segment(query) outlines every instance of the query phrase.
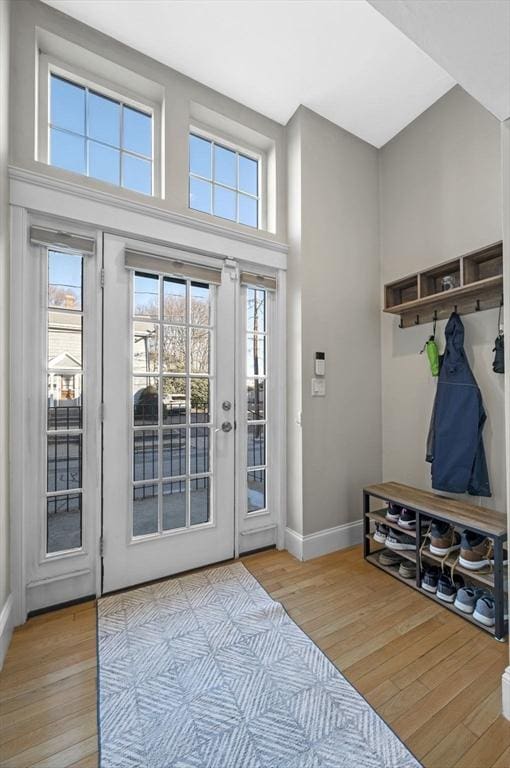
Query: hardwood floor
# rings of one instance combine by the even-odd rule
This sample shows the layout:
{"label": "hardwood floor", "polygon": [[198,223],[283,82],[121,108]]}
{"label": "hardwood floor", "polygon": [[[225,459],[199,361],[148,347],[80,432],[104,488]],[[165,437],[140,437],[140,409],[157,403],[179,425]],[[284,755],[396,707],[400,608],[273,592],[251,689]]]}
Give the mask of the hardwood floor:
{"label": "hardwood floor", "polygon": [[[242,558],[245,565],[275,599],[281,601],[290,614],[400,736],[427,768],[510,768],[510,723],[499,716],[501,675],[508,662],[508,647],[362,560],[359,547],[301,563],[285,552],[270,551]],[[5,768],[97,768],[95,603],[91,602],[33,618],[15,632],[0,679],[0,765]]]}

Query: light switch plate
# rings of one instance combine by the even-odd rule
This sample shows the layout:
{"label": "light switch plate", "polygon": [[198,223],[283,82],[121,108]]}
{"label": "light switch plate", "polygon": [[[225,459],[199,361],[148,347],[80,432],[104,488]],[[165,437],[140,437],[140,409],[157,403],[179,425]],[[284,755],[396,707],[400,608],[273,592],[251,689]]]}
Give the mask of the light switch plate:
{"label": "light switch plate", "polygon": [[324,379],[312,378],[311,383],[311,391],[312,397],[324,397],[326,393],[326,383]]}

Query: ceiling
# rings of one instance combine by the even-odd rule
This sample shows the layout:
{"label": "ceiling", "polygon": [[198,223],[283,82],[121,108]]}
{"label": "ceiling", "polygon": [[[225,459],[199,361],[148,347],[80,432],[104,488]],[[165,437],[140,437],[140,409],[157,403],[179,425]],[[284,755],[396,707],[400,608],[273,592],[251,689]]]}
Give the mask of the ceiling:
{"label": "ceiling", "polygon": [[457,82],[405,35],[364,0],[170,0],[43,0],[50,5],[283,124],[287,122],[301,103],[378,148],[384,144],[452,87]]}
{"label": "ceiling", "polygon": [[499,119],[504,120],[510,117],[510,2],[506,0],[485,0],[481,2],[460,2],[456,0],[428,0],[422,3],[411,0],[370,0],[370,4],[400,29],[452,75],[461,86]]}

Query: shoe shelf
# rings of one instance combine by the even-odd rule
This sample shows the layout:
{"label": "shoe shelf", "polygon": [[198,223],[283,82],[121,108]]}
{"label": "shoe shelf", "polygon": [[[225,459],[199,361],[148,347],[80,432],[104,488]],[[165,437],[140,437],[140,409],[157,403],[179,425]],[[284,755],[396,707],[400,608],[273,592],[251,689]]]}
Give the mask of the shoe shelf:
{"label": "shoe shelf", "polygon": [[[416,550],[398,550],[400,551],[391,550],[397,555],[414,563],[418,562],[417,561]],[[371,553],[382,551],[385,547],[384,545],[374,539],[372,534],[369,534],[365,537],[371,542],[373,542],[374,546],[376,545],[381,548],[377,550],[370,549]]]}
{"label": "shoe shelf", "polygon": [[422,558],[433,561],[439,565],[440,565],[444,562],[445,566],[450,569],[454,566],[454,571],[461,574],[469,579],[475,580],[490,587],[492,590],[494,587],[494,577],[493,572],[489,571],[488,569],[472,570],[465,568],[456,562],[456,556],[452,554],[448,555],[446,559],[431,553],[429,549],[426,547],[421,551]]}
{"label": "shoe shelf", "polygon": [[[367,486],[363,491],[363,557],[370,563],[486,632],[503,642],[508,635],[507,598],[508,582],[504,560],[507,556],[506,543],[507,535],[505,514],[395,482],[389,482]],[[466,529],[490,538],[494,548],[494,564],[490,569],[470,570],[457,563],[458,550],[445,558],[432,554],[428,547],[423,545],[426,529],[421,526],[425,518],[447,522],[458,530]],[[477,621],[472,615],[459,610],[454,604],[440,599],[433,593],[422,588],[422,570],[426,563],[435,563],[446,572],[462,575],[466,584],[482,585],[489,589],[495,600],[495,625],[489,627]],[[373,539],[375,524],[383,525],[412,537],[415,545],[413,549],[403,550],[387,549],[401,557],[416,563],[416,579],[404,578],[398,571],[398,566],[384,565],[379,562],[378,555],[386,547]],[[387,503],[392,503],[416,514],[416,530],[412,531],[386,519],[384,509],[375,509],[376,501]]]}
{"label": "shoe shelf", "polygon": [[401,532],[404,532],[413,537],[417,536],[415,530],[405,530],[395,522],[388,520],[385,516],[385,509],[380,510],[372,511],[368,513],[368,517],[375,522]]}
{"label": "shoe shelf", "polygon": [[400,575],[396,566],[385,566],[378,562],[377,556],[381,550],[376,551],[378,552],[373,552],[366,557],[366,560],[378,568],[415,590],[461,617],[477,627],[487,632],[491,635],[495,637],[495,627],[488,627],[483,625],[477,621],[470,615],[458,610],[453,603],[448,603],[436,597],[434,593],[428,592],[420,587],[413,579],[407,579]]}

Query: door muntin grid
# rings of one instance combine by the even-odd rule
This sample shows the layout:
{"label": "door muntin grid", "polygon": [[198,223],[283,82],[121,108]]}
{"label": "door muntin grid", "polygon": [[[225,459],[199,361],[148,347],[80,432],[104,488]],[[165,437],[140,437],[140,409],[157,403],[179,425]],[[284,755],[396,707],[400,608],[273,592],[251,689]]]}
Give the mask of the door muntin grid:
{"label": "door muntin grid", "polygon": [[212,494],[213,474],[212,457],[214,328],[215,286],[194,280],[138,271],[132,273],[132,319],[131,330],[132,346],[131,459],[132,511],[130,541],[160,536],[213,524]]}
{"label": "door muntin grid", "polygon": [[267,391],[268,375],[267,365],[268,351],[268,306],[267,293],[264,289],[248,286],[245,290],[245,303],[246,395],[247,450],[246,455],[246,510],[248,515],[267,512],[267,481],[268,467],[267,463],[268,403]]}
{"label": "door muntin grid", "polygon": [[81,551],[83,547],[83,447],[84,443],[83,384],[85,373],[83,362],[84,315],[83,310],[84,276],[84,258],[82,254],[50,249],[46,251],[47,259],[45,289],[46,299],[45,345],[46,349],[46,426],[45,459],[46,476],[44,522],[44,558],[53,558]]}

